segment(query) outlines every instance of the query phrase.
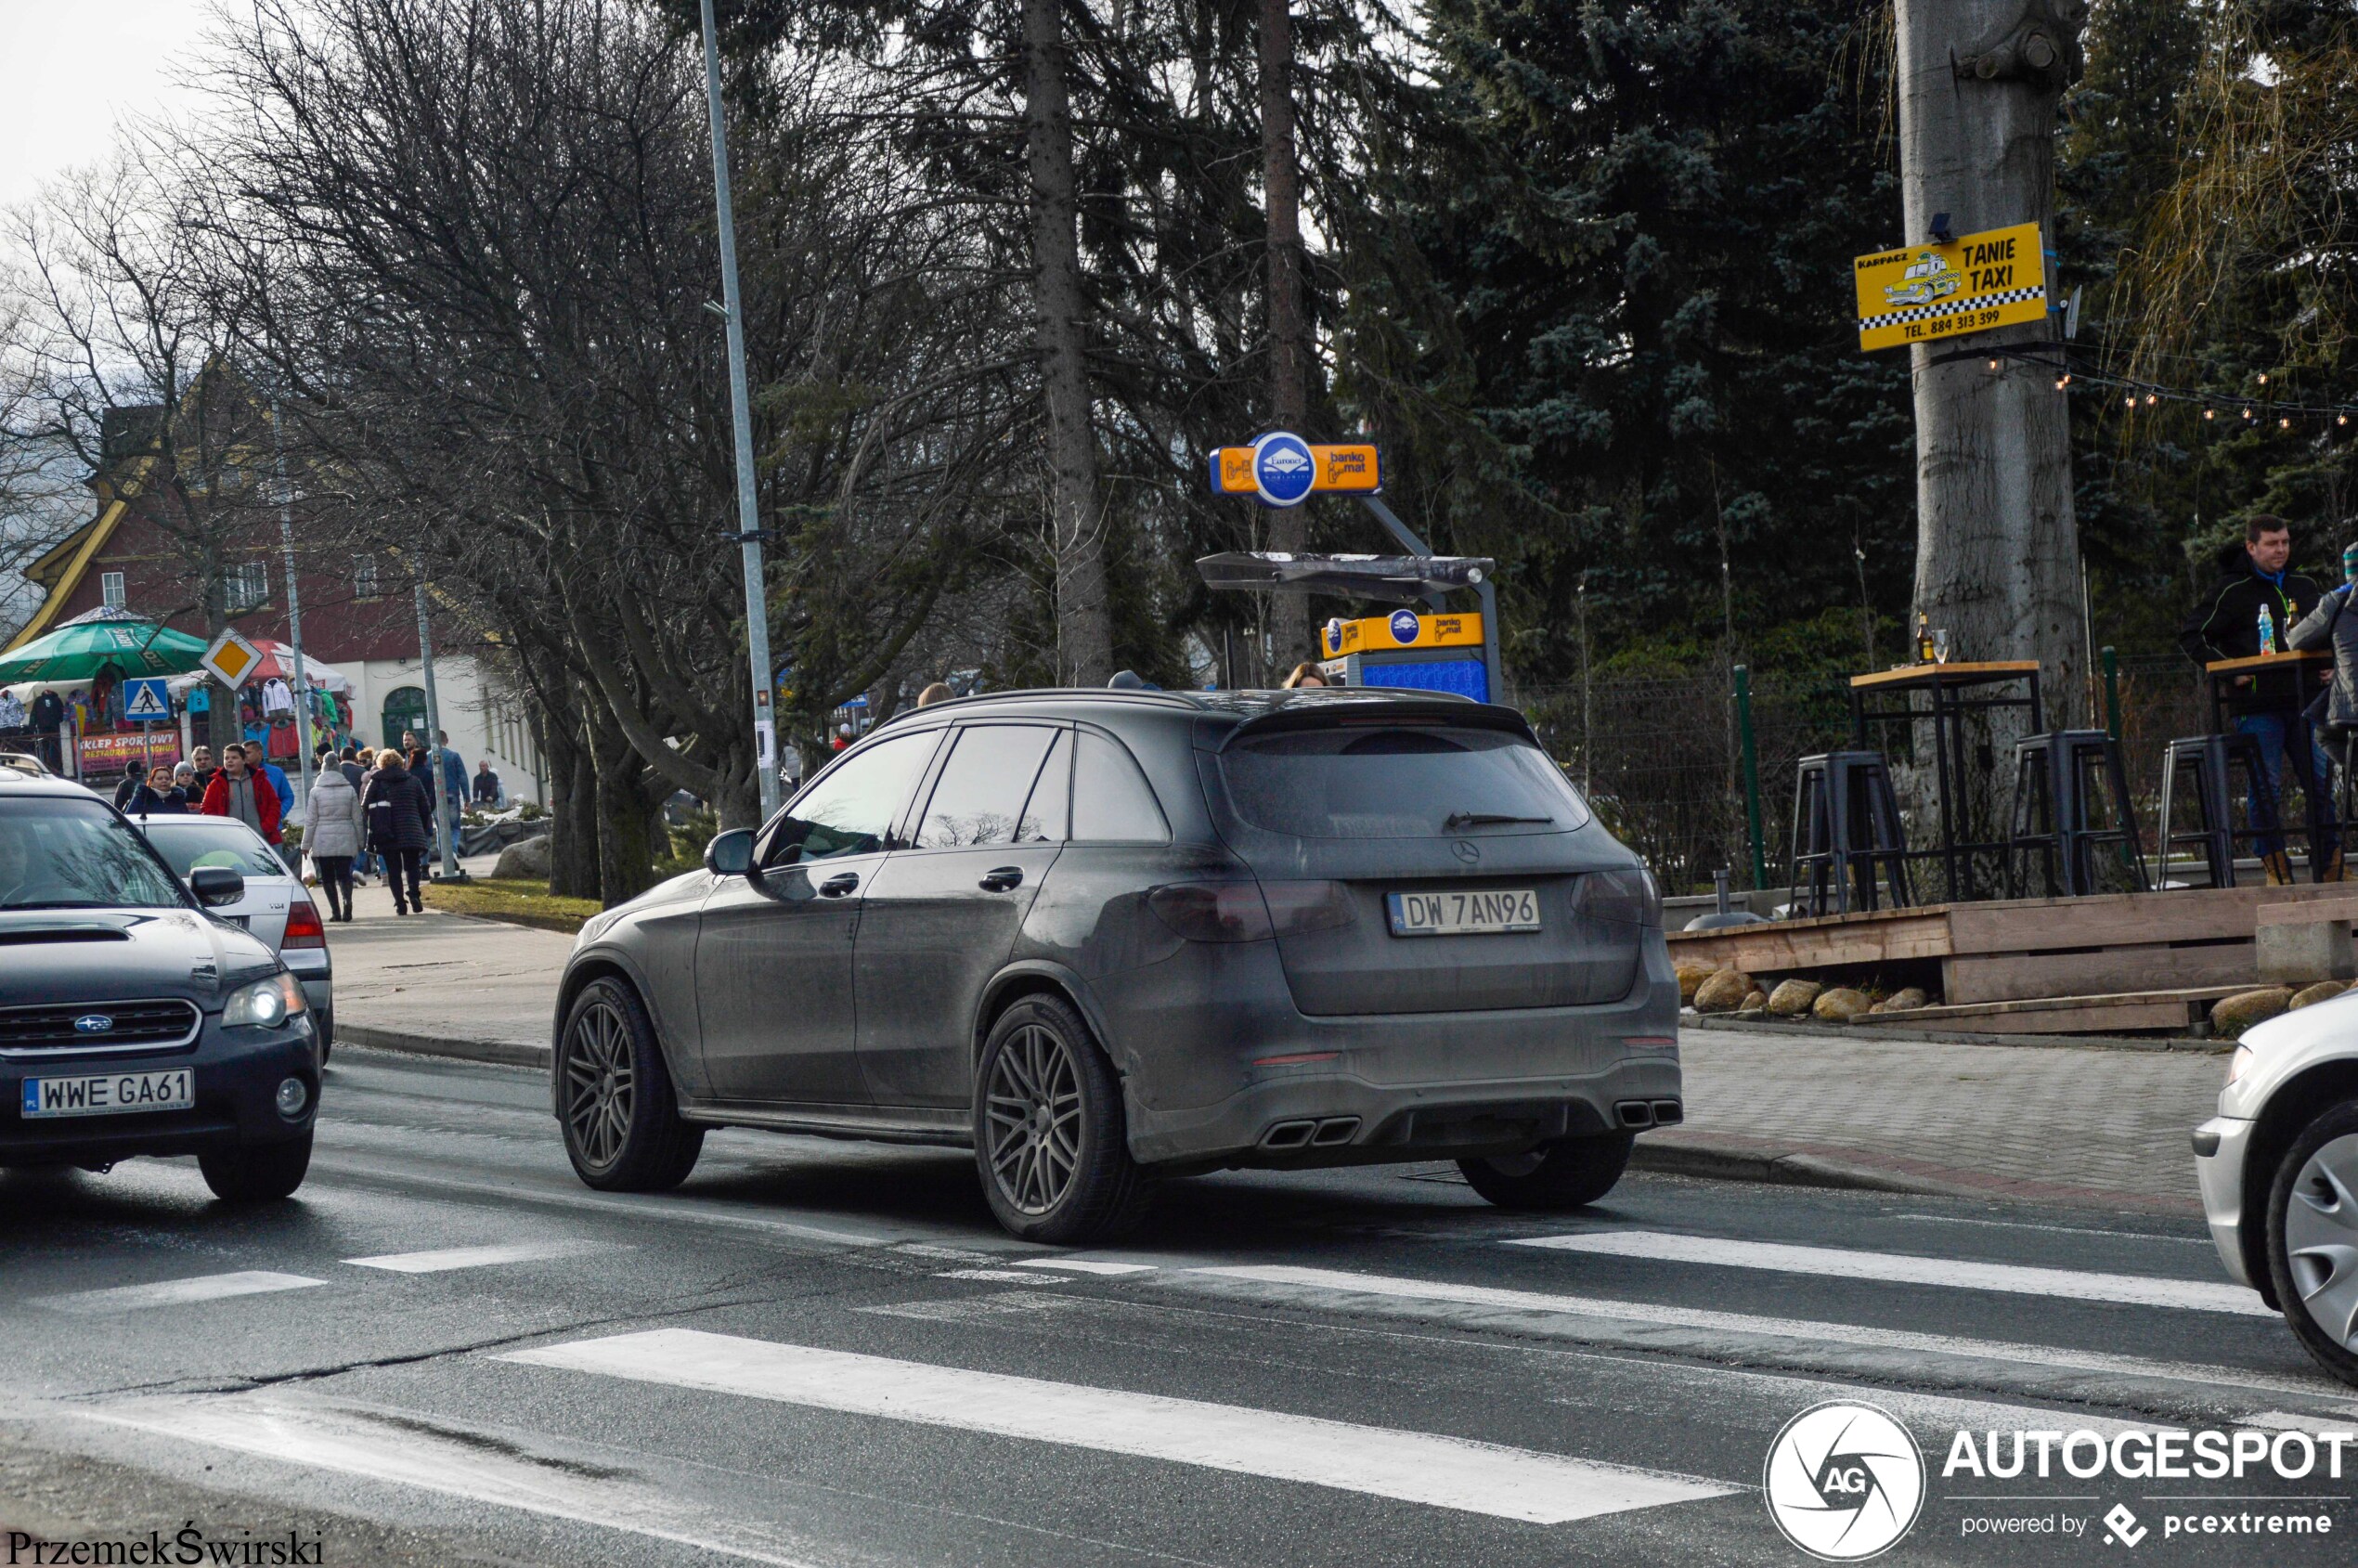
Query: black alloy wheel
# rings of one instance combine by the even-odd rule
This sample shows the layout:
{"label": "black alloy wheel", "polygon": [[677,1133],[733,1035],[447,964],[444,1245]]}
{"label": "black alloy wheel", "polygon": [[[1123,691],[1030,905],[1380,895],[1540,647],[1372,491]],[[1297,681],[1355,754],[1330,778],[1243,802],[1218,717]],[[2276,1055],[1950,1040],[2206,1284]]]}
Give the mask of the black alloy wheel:
{"label": "black alloy wheel", "polygon": [[576,1172],[590,1187],[615,1191],[657,1191],[675,1187],[693,1171],[700,1153],[706,1129],[680,1118],[675,1092],[649,1015],[634,989],[609,976],[590,982],[569,1012],[560,1045],[559,1092],[564,1146]]}
{"label": "black alloy wheel", "polygon": [[1109,1238],[1132,1227],[1144,1213],[1149,1182],[1128,1154],[1120,1082],[1077,1011],[1058,996],[1037,994],[1018,999],[995,1021],[978,1064],[975,1114],[976,1156],[987,1200],[1003,1227],[1025,1240],[1068,1245]]}

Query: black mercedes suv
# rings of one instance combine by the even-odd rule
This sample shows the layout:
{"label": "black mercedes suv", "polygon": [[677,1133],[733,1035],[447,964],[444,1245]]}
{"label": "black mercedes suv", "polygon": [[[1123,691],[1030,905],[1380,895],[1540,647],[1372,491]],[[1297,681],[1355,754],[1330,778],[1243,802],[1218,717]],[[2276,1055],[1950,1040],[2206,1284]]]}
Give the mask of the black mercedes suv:
{"label": "black mercedes suv", "polygon": [[836,759],[762,829],[717,836],[703,872],[675,879],[586,926],[564,977],[555,1025],[552,1103],[576,1170],[595,1187],[660,1187],[685,1178],[709,1126],[734,1125],[973,1147],[994,1214],[1014,1235],[1059,1243],[1111,1234],[1134,1215],[1150,1180],[1233,1166],[1292,1167],[1457,1160],[1473,1188],[1500,1205],[1554,1209],[1595,1201],[1616,1183],[1639,1130],[1681,1120],[1678,996],[1652,878],[1600,823],[1514,710],[1429,693],[1341,689],[1281,693],[1036,692],[943,703],[890,721]]}
{"label": "black mercedes suv", "polygon": [[209,1187],[226,1201],[283,1199],[300,1185],[308,1165],[319,1082],[319,1046],[302,987],[266,943],[207,912],[242,896],[242,877],[232,869],[198,869],[184,886],[128,821],[81,785],[0,767],[0,1166],[71,1165],[99,1171],[132,1156],[196,1155]]}

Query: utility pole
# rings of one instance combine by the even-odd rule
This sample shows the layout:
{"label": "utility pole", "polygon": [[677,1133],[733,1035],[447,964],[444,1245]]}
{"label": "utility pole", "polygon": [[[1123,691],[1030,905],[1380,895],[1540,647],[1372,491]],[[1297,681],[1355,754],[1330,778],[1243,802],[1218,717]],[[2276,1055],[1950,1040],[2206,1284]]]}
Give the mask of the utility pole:
{"label": "utility pole", "polygon": [[[432,778],[426,784],[430,799],[441,799],[444,770],[444,752],[429,628],[427,585],[421,557],[414,589],[423,685],[427,707]],[[458,880],[461,875],[454,851],[454,818],[458,808],[455,800],[442,799],[435,815],[442,880]]]}
{"label": "utility pole", "polygon": [[742,553],[756,751],[755,765],[761,815],[766,822],[778,806],[777,750],[761,532],[759,527],[740,288],[713,0],[701,0],[701,19],[712,151],[726,337],[731,382],[739,542]]}
{"label": "utility pole", "polygon": [[[304,655],[290,489],[286,475],[278,402],[274,396],[269,404],[274,453],[274,468],[281,535],[291,642],[295,664],[292,684],[295,706],[300,789],[299,797],[304,806],[305,836],[308,837],[308,806],[311,788],[310,709],[308,700],[307,664]],[[294,871],[300,875],[299,856]]]}
{"label": "utility pole", "polygon": [[[1911,351],[1917,433],[1919,533],[1914,607],[1949,629],[1963,661],[2038,658],[2052,725],[2068,724],[2080,692],[2076,565],[2079,553],[2071,487],[2066,405],[2051,367],[1983,352],[2055,340],[2053,319],[1976,334],[1963,344],[1917,344]],[[1927,242],[1943,214],[1946,232],[1963,234],[2037,220],[2046,244],[2054,243],[2054,146],[2059,94],[2079,74],[2087,0],[1897,0],[1898,118],[1906,243]],[[1968,805],[1968,822],[1992,823],[2001,768],[1974,765],[1965,770],[1989,794]],[[2022,720],[2009,718],[1984,730],[1976,742],[2002,750]]]}
{"label": "utility pole", "polygon": [[[1308,356],[1302,301],[1300,187],[1291,82],[1295,58],[1289,0],[1262,0],[1259,66],[1266,238],[1271,415],[1274,428],[1302,434],[1308,417]],[[1277,593],[1271,608],[1274,667],[1286,669],[1310,654],[1307,596]],[[1305,509],[1283,508],[1270,518],[1270,547],[1278,552],[1300,553],[1307,547]]]}

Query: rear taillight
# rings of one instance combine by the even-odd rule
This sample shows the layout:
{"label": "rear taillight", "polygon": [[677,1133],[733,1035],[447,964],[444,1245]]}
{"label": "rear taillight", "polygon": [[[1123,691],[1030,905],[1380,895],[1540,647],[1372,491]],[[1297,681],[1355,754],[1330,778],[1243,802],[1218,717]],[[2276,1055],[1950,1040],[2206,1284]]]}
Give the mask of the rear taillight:
{"label": "rear taillight", "polygon": [[1147,893],[1147,905],[1163,924],[1185,940],[1202,942],[1240,942],[1268,940],[1273,934],[1270,917],[1258,885],[1249,882],[1185,883],[1156,887]]}
{"label": "rear taillight", "polygon": [[1353,923],[1355,913],[1348,886],[1341,882],[1301,880],[1297,881],[1263,881],[1261,886],[1274,929],[1279,936],[1347,927]]}
{"label": "rear taillight", "polygon": [[1662,910],[1659,891],[1651,875],[1640,867],[1585,874],[1580,879],[1576,896],[1577,912],[1592,918],[1633,926],[1655,926],[1661,923]]}
{"label": "rear taillight", "polygon": [[291,901],[280,946],[281,950],[326,948],[324,927],[314,903],[306,897],[297,894]]}

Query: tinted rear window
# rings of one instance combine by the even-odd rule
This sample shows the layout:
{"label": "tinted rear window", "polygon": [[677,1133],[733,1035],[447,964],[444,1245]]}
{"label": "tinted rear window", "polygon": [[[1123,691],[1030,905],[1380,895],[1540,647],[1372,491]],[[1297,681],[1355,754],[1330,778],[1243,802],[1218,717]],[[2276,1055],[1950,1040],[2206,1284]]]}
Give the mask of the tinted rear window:
{"label": "tinted rear window", "polygon": [[[1561,831],[1585,824],[1589,811],[1556,765],[1528,740],[1498,732],[1438,726],[1367,728],[1354,726],[1284,732],[1245,739],[1223,754],[1222,767],[1231,804],[1244,822],[1268,832],[1303,838],[1421,837],[1461,832]],[[1483,818],[1535,819],[1528,822],[1479,822]]]}
{"label": "tinted rear window", "polygon": [[288,876],[288,867],[265,842],[240,823],[226,819],[214,819],[164,826],[151,822],[146,830],[149,842],[184,879],[196,869],[219,868],[237,870],[244,876]]}

